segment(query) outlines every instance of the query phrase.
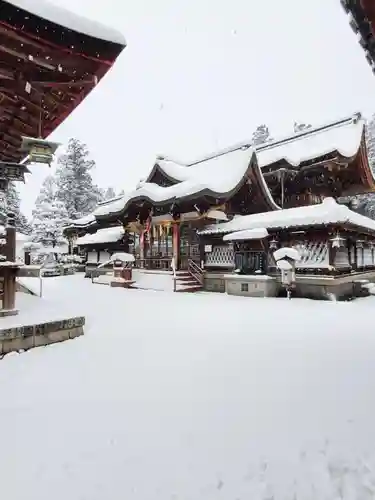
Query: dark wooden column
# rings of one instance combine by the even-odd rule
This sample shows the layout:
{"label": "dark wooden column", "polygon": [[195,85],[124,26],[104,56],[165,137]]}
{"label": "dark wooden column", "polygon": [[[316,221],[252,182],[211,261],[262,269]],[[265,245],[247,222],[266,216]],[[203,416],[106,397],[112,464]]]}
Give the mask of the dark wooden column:
{"label": "dark wooden column", "polygon": [[3,309],[10,311],[15,310],[16,281],[16,275],[17,269],[10,267],[4,268],[3,279],[4,280],[3,285]]}
{"label": "dark wooden column", "polygon": [[28,250],[24,252],[24,264],[26,265],[30,265],[31,263],[31,254],[30,250]]}
{"label": "dark wooden column", "polygon": [[352,240],[352,247],[353,257],[354,257],[352,266],[355,271],[359,270],[358,269],[358,260],[357,249],[357,245],[355,240]]}
{"label": "dark wooden column", "polygon": [[7,216],[8,217],[6,229],[6,239],[5,254],[7,261],[15,262],[16,256],[16,229],[14,223],[15,222],[13,213],[8,213]]}

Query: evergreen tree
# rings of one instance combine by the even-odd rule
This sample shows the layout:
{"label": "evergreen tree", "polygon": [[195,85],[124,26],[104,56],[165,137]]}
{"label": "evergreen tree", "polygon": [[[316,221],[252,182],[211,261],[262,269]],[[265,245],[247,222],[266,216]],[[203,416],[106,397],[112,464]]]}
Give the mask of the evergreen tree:
{"label": "evergreen tree", "polygon": [[111,199],[116,198],[116,194],[113,188],[112,187],[108,187],[105,192],[103,197],[104,201],[110,200]]}
{"label": "evergreen tree", "polygon": [[55,247],[64,243],[63,230],[68,221],[68,214],[64,205],[61,201],[57,200],[55,195],[56,191],[56,185],[54,177],[50,176],[45,179],[38,197],[33,211],[32,228],[32,240],[45,246]]}
{"label": "evergreen tree", "polygon": [[311,124],[300,123],[298,122],[294,122],[294,133],[297,133],[302,132],[311,128],[312,128]]}
{"label": "evergreen tree", "polygon": [[45,178],[45,179],[42,185],[38,196],[36,200],[36,205],[40,203],[41,202],[47,201],[51,204],[56,198],[57,185],[55,177],[51,175],[50,175]]}
{"label": "evergreen tree", "polygon": [[86,146],[76,139],[69,139],[68,148],[66,154],[60,156],[58,160],[59,165],[56,172],[57,180],[57,199],[65,205],[68,215],[70,219],[77,219],[92,212],[96,206],[102,199],[102,192],[97,186],[93,184],[91,172],[95,165],[94,161],[89,159],[89,153]]}
{"label": "evergreen tree", "polygon": [[18,190],[13,182],[9,182],[7,190],[5,194],[4,207],[4,214],[11,212],[15,214],[15,226],[17,231],[26,234],[30,234],[31,230],[30,224],[25,216],[21,211],[20,206],[20,198]]}
{"label": "evergreen tree", "polygon": [[252,136],[252,144],[255,146],[269,142],[272,140],[268,127],[264,124],[262,124],[257,127]]}
{"label": "evergreen tree", "polygon": [[125,192],[123,188],[118,194],[119,198],[120,196],[124,196],[125,194]]}

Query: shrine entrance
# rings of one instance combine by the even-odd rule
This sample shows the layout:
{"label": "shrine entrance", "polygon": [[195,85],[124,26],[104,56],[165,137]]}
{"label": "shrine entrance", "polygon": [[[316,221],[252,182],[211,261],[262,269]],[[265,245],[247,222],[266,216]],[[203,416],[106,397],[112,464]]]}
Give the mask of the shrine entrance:
{"label": "shrine entrance", "polygon": [[200,265],[200,249],[198,237],[197,230],[192,223],[187,222],[180,225],[180,269],[184,270],[188,269],[188,264],[189,260],[194,261],[198,265]]}
{"label": "shrine entrance", "polygon": [[173,227],[171,223],[165,223],[152,225],[149,231],[143,233],[140,238],[140,253],[139,266],[146,269],[161,270],[171,270],[171,264],[174,253],[174,248]]}
{"label": "shrine entrance", "polygon": [[187,270],[190,259],[200,266],[200,251],[197,230],[191,222],[185,222],[178,224],[171,223],[151,226],[150,231],[144,233],[140,240],[140,256],[137,260],[140,267],[158,270],[170,270],[173,257],[175,257],[177,268],[183,270]]}

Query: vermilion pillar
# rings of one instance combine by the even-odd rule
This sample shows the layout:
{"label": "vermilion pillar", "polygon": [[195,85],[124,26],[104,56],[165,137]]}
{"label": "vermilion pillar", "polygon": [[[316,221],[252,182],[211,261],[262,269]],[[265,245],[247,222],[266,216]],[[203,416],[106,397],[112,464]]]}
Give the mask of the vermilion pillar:
{"label": "vermilion pillar", "polygon": [[175,222],[172,226],[172,236],[173,254],[174,260],[175,258],[176,269],[180,269],[180,225],[176,223]]}
{"label": "vermilion pillar", "polygon": [[142,268],[144,267],[145,249],[144,250],[145,242],[145,233],[143,229],[142,230],[140,234],[139,241],[140,260],[140,267]]}

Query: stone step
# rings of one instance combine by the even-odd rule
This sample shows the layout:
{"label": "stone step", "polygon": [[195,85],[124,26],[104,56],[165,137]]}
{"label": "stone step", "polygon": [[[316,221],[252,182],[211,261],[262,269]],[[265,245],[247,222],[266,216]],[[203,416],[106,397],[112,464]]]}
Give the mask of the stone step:
{"label": "stone step", "polygon": [[181,281],[177,280],[176,284],[178,288],[179,287],[196,286],[198,286],[196,285],[203,286],[195,280],[193,279],[189,279],[191,280]]}
{"label": "stone step", "polygon": [[198,284],[194,284],[196,285],[189,285],[185,286],[183,285],[177,286],[176,291],[178,293],[186,292],[187,293],[191,293],[196,292],[204,290],[203,289],[202,285]]}
{"label": "stone step", "polygon": [[187,275],[181,276],[177,276],[177,281],[185,282],[186,281],[197,281],[196,279],[189,274]]}

